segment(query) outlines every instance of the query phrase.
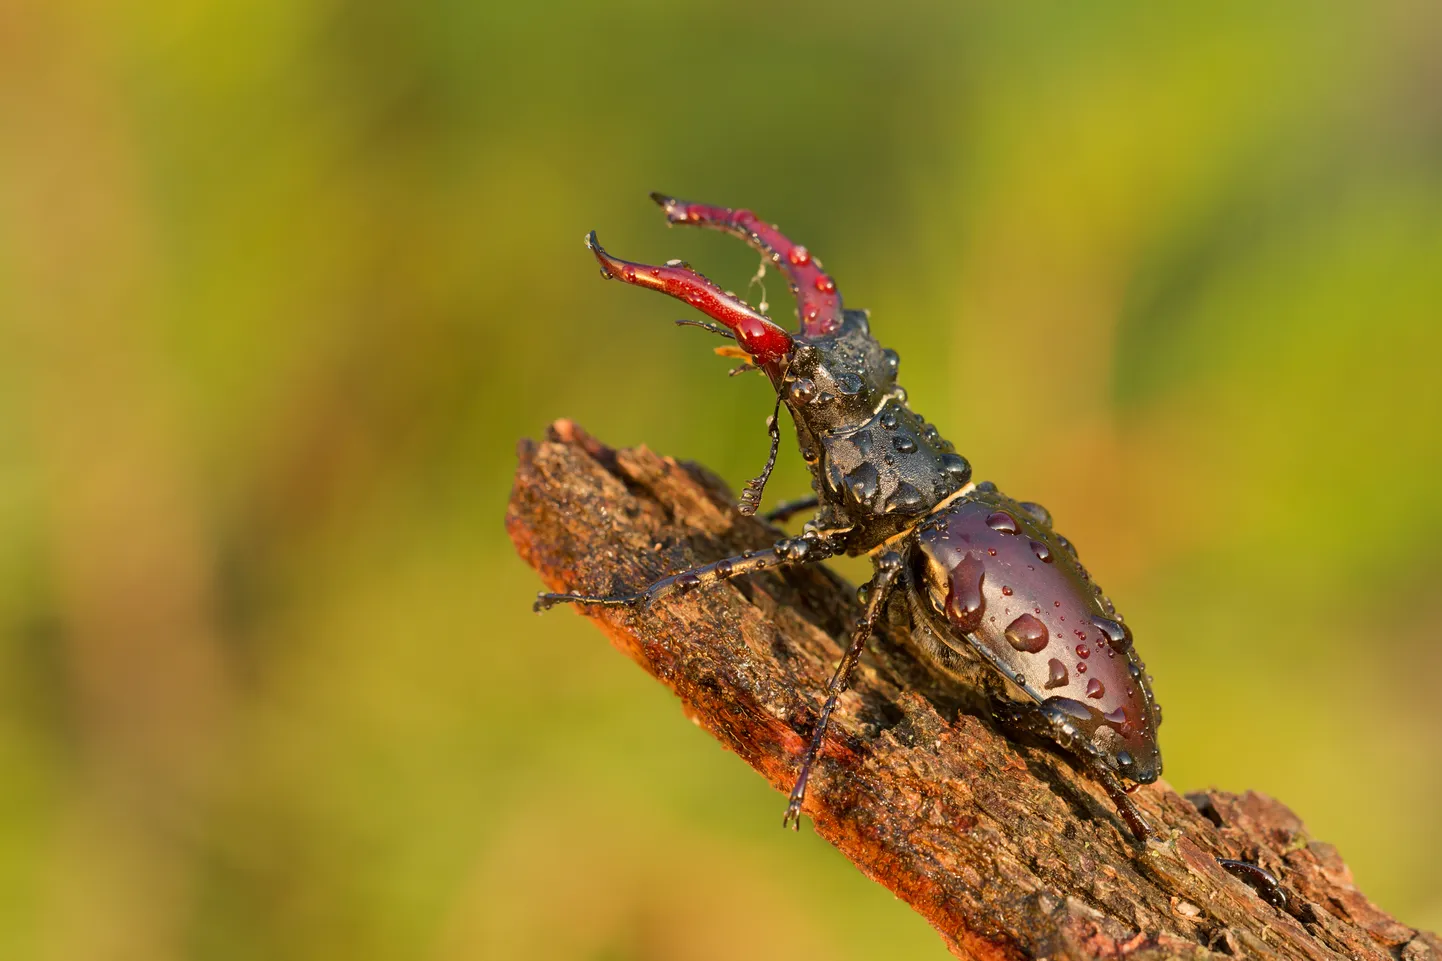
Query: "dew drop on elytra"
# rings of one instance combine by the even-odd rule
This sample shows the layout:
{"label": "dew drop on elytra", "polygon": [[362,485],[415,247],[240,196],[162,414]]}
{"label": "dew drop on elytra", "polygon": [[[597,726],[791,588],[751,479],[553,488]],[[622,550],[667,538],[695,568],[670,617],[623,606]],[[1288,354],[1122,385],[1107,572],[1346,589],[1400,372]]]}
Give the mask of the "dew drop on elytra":
{"label": "dew drop on elytra", "polygon": [[1044,649],[1048,642],[1048,632],[1044,624],[1037,618],[1030,614],[1023,614],[1018,617],[1006,628],[1005,635],[1008,641],[1015,650],[1028,653],[1037,653]]}
{"label": "dew drop on elytra", "polygon": [[1008,513],[1004,511],[996,511],[987,516],[985,523],[992,529],[1005,534],[1016,534],[1019,528],[1015,519]]}

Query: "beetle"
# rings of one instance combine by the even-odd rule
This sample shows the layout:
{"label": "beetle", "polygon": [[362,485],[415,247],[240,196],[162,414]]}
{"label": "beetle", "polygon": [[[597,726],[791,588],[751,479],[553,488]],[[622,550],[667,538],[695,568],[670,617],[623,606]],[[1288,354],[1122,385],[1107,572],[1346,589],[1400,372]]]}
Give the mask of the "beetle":
{"label": "beetle", "polygon": [[870,557],[874,574],[860,592],[864,609],[833,676],[790,795],[782,824],[798,827],[808,778],[823,743],[833,711],[875,626],[894,601],[911,617],[913,644],[941,677],[985,691],[997,719],[1010,731],[1038,736],[1055,744],[1103,787],[1138,840],[1151,831],[1128,793],[1160,776],[1162,766],[1156,732],[1162,716],[1128,626],[1039,504],[1011,499],[990,482],[974,482],[970,463],[911,407],[897,380],[899,357],[872,337],[868,312],[845,308],[835,282],[814,255],[747,210],[692,203],[653,193],[670,223],[712,228],[741,237],[785,274],[796,300],[800,327],[793,333],[678,260],[655,266],[621,260],[602,249],[593,230],[585,239],[604,277],[659,291],[689,303],[716,323],[681,321],[731,339],[750,367],[763,372],[776,391],[776,409],[767,423],[772,447],[762,474],[745,486],[739,509],[755,514],[779,446],[778,410],[785,405],[795,426],[800,452],[812,475],[813,497],[785,505],[765,516],[773,522],[815,507],[799,536],[783,538],[769,549],[718,560],[659,579],[637,593],[602,596],[542,592],[535,603],[537,612],[561,603],[644,610],[663,599],[762,569],[814,563],[841,554]]}

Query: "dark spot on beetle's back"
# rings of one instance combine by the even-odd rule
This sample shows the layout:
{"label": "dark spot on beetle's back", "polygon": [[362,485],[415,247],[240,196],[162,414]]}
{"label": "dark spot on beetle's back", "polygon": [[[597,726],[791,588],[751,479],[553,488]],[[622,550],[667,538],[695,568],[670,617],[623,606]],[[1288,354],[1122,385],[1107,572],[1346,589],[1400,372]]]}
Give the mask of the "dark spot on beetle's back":
{"label": "dark spot on beetle's back", "polygon": [[1006,639],[1016,651],[1028,653],[1038,653],[1047,646],[1049,633],[1043,622],[1031,614],[1023,613],[1009,624],[1005,632]]}

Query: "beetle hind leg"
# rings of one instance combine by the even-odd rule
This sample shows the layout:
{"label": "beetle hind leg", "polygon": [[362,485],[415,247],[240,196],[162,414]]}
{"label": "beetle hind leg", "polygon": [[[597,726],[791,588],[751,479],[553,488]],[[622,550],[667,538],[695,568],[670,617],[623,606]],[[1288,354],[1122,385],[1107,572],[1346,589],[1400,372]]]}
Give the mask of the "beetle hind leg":
{"label": "beetle hind leg", "polygon": [[851,675],[883,609],[903,565],[900,555],[894,552],[887,552],[876,559],[876,573],[867,586],[867,601],[863,615],[853,632],[851,640],[828,685],[826,697],[788,802],[782,825],[799,830],[801,809],[810,772],[821,750],[830,719],[840,695],[849,686]]}
{"label": "beetle hind leg", "polygon": [[1134,836],[1143,842],[1154,836],[1152,829],[1114,772],[1103,761],[1097,748],[1084,736],[1077,732],[1066,713],[1048,709],[1046,705],[1008,703],[995,709],[992,714],[1005,726],[1020,733],[1032,735],[1060,749],[1080,766],[1084,772],[1101,786]]}

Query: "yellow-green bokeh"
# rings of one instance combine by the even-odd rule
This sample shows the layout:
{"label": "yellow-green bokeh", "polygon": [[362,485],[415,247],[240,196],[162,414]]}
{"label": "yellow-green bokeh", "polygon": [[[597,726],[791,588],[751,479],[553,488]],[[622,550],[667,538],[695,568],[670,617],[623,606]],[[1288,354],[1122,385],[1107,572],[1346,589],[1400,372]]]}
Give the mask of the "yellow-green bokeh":
{"label": "yellow-green bokeh", "polygon": [[[690,260],[728,287],[745,288],[758,258],[729,237],[665,229],[647,191],[754,208],[817,251],[901,362],[913,403],[1007,492],[1044,502],[1133,624],[1164,704],[1167,777],[1177,788],[1259,789],[1283,798],[1351,863],[1361,888],[1408,923],[1441,928],[1442,634],[1442,111],[1442,15],[1427,2],[1154,4],[765,4],[228,2],[197,4],[19,4],[0,31],[0,956],[47,959],[632,959],[944,957],[927,926],[814,837],[780,831],[781,798],[686,721],[671,698],[572,613],[530,614],[535,577],[515,559],[501,525],[517,441],[568,415],[602,438],[705,462],[739,485],[764,459],[767,388],[758,379],[728,379],[706,336],[670,326],[684,306],[599,280],[580,239],[592,227],[623,257]],[[770,499],[806,489],[794,454],[772,480]],[[774,274],[766,291],[776,313],[788,310]]]}

